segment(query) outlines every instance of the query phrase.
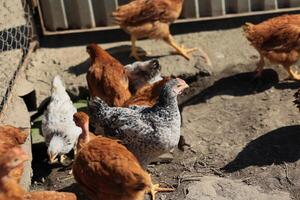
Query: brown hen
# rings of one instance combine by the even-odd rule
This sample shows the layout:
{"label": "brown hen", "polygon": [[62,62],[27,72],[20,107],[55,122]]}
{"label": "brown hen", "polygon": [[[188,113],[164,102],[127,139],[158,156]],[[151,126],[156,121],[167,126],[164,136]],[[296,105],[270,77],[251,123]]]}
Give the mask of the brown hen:
{"label": "brown hen", "polygon": [[87,52],[89,53],[91,60],[91,64],[87,74],[87,81],[89,89],[90,95],[92,97],[98,96],[105,101],[108,105],[112,106],[116,106],[118,107],[123,105],[125,101],[126,101],[132,96],[128,88],[129,87],[128,78],[125,70],[122,64],[99,46],[95,44],[91,44],[87,46]]}
{"label": "brown hen", "polygon": [[23,167],[23,163],[29,158],[28,156],[20,147],[16,146],[9,151],[5,154],[0,157],[0,200],[40,200],[40,199],[47,200],[75,200],[77,199],[75,195],[71,193],[59,192],[49,191],[31,192],[27,192],[17,183],[15,179],[10,176],[10,172],[16,168]]}
{"label": "brown hen", "polygon": [[[12,148],[16,146],[19,146],[25,143],[26,140],[28,135],[19,129],[9,125],[3,125],[5,126],[0,126],[0,133],[1,137],[0,144],[0,156],[4,155],[6,153]],[[23,173],[23,166],[19,166],[10,171],[10,176],[18,182],[19,182]]]}
{"label": "brown hen", "polygon": [[171,77],[166,77],[161,80],[152,84],[148,84],[139,89],[133,97],[132,97],[124,103],[124,107],[134,106],[138,106],[151,107],[155,105],[156,104],[162,89],[166,83],[167,81],[171,80]]}
{"label": "brown hen", "polygon": [[[116,21],[124,31],[131,35],[132,48],[131,49],[131,54],[135,59],[140,60],[140,58],[136,48],[136,39],[142,38],[161,39],[171,46],[181,55],[188,60],[191,58],[188,55],[189,52],[196,50],[196,48],[190,49],[186,49],[178,45],[175,41],[170,33],[169,25],[177,19],[180,15],[182,8],[184,0],[136,0],[124,5],[120,6],[113,14]],[[203,56],[208,64],[211,64],[207,54],[202,51]]]}
{"label": "brown hen", "polygon": [[297,72],[292,70],[291,66],[296,63],[299,58],[300,54],[300,15],[285,15],[273,18],[256,25],[248,23],[243,27],[246,37],[251,43],[258,51],[260,55],[260,59],[257,65],[256,71],[258,76],[260,76],[265,65],[264,57],[268,59],[273,63],[277,63],[283,65],[283,66],[289,74],[289,78],[300,80],[300,76]]}
{"label": "brown hen", "polygon": [[73,172],[75,179],[85,191],[91,200],[98,200],[102,199],[109,200],[144,200],[144,193],[151,193],[154,200],[155,198],[155,193],[162,191],[173,191],[173,189],[159,188],[159,185],[153,185],[149,174],[144,171],[133,154],[128,151],[126,147],[119,143],[119,141],[100,136],[90,138],[91,134],[88,129],[89,119],[85,113],[80,112],[74,114],[74,120],[76,124],[82,128],[83,139],[78,141],[80,143],[78,153],[73,164]]}

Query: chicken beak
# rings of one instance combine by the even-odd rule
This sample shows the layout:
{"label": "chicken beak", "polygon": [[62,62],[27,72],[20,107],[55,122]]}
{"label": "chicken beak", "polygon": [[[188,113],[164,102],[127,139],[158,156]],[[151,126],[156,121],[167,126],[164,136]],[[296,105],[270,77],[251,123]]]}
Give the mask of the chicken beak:
{"label": "chicken beak", "polygon": [[187,83],[185,83],[181,86],[182,90],[183,90],[190,87],[189,86]]}
{"label": "chicken beak", "polygon": [[57,158],[57,154],[55,154],[49,153],[49,163],[52,164],[56,163],[57,161],[56,156]]}
{"label": "chicken beak", "polygon": [[179,94],[183,94],[181,93],[187,88],[189,88],[189,85],[188,84],[184,82],[184,83],[180,85],[179,90]]}

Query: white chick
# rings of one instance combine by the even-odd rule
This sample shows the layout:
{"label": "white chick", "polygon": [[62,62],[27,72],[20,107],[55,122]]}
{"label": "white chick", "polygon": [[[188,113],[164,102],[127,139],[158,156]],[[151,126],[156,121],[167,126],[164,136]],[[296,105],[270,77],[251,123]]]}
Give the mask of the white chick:
{"label": "white chick", "polygon": [[60,160],[63,164],[65,158],[65,154],[69,153],[72,149],[76,146],[77,140],[81,132],[80,128],[76,126],[73,120],[73,114],[77,111],[65,89],[63,82],[59,76],[55,76],[53,80],[52,87],[52,91],[50,103],[45,111],[44,116],[42,122],[42,132],[46,143],[48,147],[47,153],[51,164],[57,161],[56,157],[60,155]]}

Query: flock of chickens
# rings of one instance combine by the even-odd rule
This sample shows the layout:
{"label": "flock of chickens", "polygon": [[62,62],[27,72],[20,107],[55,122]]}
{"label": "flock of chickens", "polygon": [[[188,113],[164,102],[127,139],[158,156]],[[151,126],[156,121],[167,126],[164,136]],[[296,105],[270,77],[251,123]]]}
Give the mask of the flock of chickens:
{"label": "flock of chickens", "polygon": [[[157,60],[139,61],[125,66],[96,44],[89,44],[86,49],[90,57],[91,63],[86,77],[91,98],[88,102],[89,113],[77,112],[65,89],[64,84],[59,76],[54,77],[52,84],[51,99],[42,121],[42,132],[48,148],[49,163],[64,162],[65,155],[74,149],[75,158],[72,165],[72,173],[75,179],[91,200],[143,200],[145,193],[149,193],[154,200],[156,192],[171,192],[174,188],[162,188],[157,184],[153,184],[150,176],[145,170],[148,164],[164,153],[168,152],[179,143],[181,121],[177,98],[188,86],[183,79],[171,77],[162,77],[160,73],[161,66]],[[169,31],[169,23],[178,18],[182,8],[183,0],[135,0],[126,5],[119,7],[113,15],[122,28],[131,35],[132,47],[132,57],[139,58],[135,43],[138,38],[145,37],[157,39],[162,39],[176,49],[179,54],[188,59],[188,52],[196,49],[187,50],[176,44]],[[256,70],[256,76],[260,75],[265,64],[264,57],[273,62],[282,64],[289,74],[290,78],[300,81],[300,75],[290,68],[299,58],[300,15],[284,15],[266,21],[257,25],[248,23],[243,27],[247,38],[258,51],[261,57]],[[33,200],[37,199],[70,200],[76,199],[75,194],[60,192],[43,191],[39,192],[27,192],[18,184],[23,171],[23,163],[30,158],[20,147],[26,140],[27,136],[19,129],[8,125],[0,126],[1,139],[0,144],[0,200]],[[295,103],[300,108],[300,89],[295,95]],[[211,64],[207,55],[202,52],[207,63]],[[94,133],[90,132],[90,126],[95,129]]]}

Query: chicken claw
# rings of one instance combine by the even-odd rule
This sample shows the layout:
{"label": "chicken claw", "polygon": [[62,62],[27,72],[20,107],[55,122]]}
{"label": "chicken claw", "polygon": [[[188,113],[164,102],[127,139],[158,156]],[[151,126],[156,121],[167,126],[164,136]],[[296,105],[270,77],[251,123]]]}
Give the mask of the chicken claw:
{"label": "chicken claw", "polygon": [[63,165],[64,164],[67,158],[66,155],[61,155],[60,157],[60,161]]}
{"label": "chicken claw", "polygon": [[289,75],[288,79],[292,79],[295,80],[300,81],[300,75],[297,71],[293,71],[291,68],[291,66],[285,66],[285,68],[289,74]]}
{"label": "chicken claw", "polygon": [[131,48],[131,52],[130,57],[132,57],[139,61],[141,61],[140,55],[141,56],[143,56],[148,55],[144,52],[138,52],[136,46],[136,40],[137,40],[135,36],[132,35],[131,38],[131,44],[132,42]]}
{"label": "chicken claw", "polygon": [[153,185],[152,186],[149,193],[151,194],[151,196],[152,200],[155,200],[155,197],[156,193],[161,192],[171,192],[175,190],[172,188],[161,188],[159,184],[155,184]]}
{"label": "chicken claw", "polygon": [[178,50],[170,52],[172,53],[170,54],[179,54],[181,55],[188,60],[190,59],[190,56],[188,54],[194,51],[198,51],[200,49],[196,48],[193,48],[187,49],[183,46],[182,45],[178,47]]}
{"label": "chicken claw", "polygon": [[134,58],[138,61],[141,61],[141,58],[139,57],[144,56],[146,56],[148,54],[144,52],[137,52],[136,48],[135,50],[132,50],[129,57],[133,57]]}
{"label": "chicken claw", "polygon": [[178,54],[182,55],[185,59],[190,60],[190,57],[187,55],[191,52],[196,51],[201,51],[199,52],[203,55],[200,57],[203,57],[206,63],[210,66],[212,66],[212,65],[211,61],[206,53],[200,48],[195,48],[187,49],[182,46],[181,46],[177,44],[172,36],[173,35],[169,35],[168,37],[164,39],[164,41],[175,49]]}

